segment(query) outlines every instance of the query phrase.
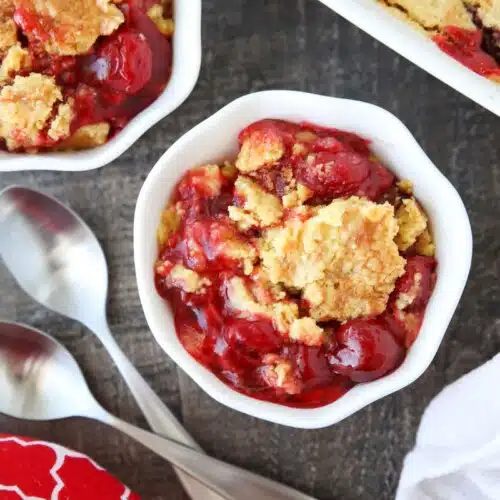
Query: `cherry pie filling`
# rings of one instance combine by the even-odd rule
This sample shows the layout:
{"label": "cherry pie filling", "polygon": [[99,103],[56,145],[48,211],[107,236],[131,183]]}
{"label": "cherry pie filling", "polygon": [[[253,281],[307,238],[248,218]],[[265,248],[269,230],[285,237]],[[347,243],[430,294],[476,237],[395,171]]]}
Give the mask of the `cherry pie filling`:
{"label": "cherry pie filling", "polygon": [[[168,29],[173,28],[171,0],[125,0],[107,5],[115,10],[119,18],[113,29],[101,28],[112,32],[97,37],[88,50],[68,45],[74,31],[84,31],[87,27],[83,19],[81,25],[63,25],[68,14],[63,0],[51,0],[51,4],[61,5],[60,23],[58,14],[52,17],[40,15],[36,10],[37,4],[31,0],[12,0],[15,8],[11,16],[17,29],[17,43],[18,53],[23,53],[24,63],[7,69],[3,79],[0,71],[0,87],[13,85],[18,77],[28,77],[34,74],[42,76],[44,82],[52,84],[56,102],[50,117],[45,118],[45,124],[28,140],[28,133],[22,129],[23,120],[19,121],[19,129],[10,130],[2,137],[2,119],[0,115],[0,148],[12,151],[59,149],[77,149],[99,145],[117,134],[130,120],[156,100],[165,88],[171,73],[172,56],[171,35]],[[71,108],[67,120],[71,122],[65,134],[51,134],[51,128],[57,118],[58,111],[66,102]],[[105,125],[99,138],[91,137],[94,129],[90,129],[89,143],[78,141],[64,142],[83,127]],[[32,113],[36,106],[35,102],[32,109],[22,109],[2,108],[5,124],[11,114]],[[0,105],[12,106],[12,97],[0,94]],[[75,0],[74,6],[85,10],[85,0]],[[10,56],[7,51],[4,61]],[[61,50],[56,50],[60,43]]]}
{"label": "cherry pie filling", "polygon": [[368,141],[352,133],[319,127],[308,123],[297,124],[276,120],[261,120],[244,129],[239,135],[240,149],[235,162],[199,167],[188,171],[179,181],[163,214],[158,233],[159,249],[154,278],[158,293],[170,303],[179,340],[196,360],[235,390],[255,398],[298,408],[314,408],[333,402],[358,383],[373,381],[396,370],[417,337],[436,278],[434,247],[425,212],[413,195],[410,181],[400,181],[373,155]]}

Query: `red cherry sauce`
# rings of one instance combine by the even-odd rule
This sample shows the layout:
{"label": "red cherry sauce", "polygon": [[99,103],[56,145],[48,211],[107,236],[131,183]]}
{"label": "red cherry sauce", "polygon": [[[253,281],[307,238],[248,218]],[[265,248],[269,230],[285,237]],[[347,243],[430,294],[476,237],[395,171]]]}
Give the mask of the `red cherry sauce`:
{"label": "red cherry sauce", "polygon": [[[428,301],[434,285],[436,264],[434,259],[413,255],[410,248],[405,256],[408,260],[406,272],[397,282],[386,311],[378,317],[352,320],[341,325],[336,322],[321,323],[327,338],[323,346],[313,347],[292,341],[276,330],[266,317],[248,314],[243,318],[228,305],[225,283],[236,275],[250,284],[252,279],[244,275],[241,263],[224,255],[224,243],[237,237],[250,244],[259,231],[239,232],[228,217],[228,206],[238,202],[233,193],[234,179],[223,178],[221,192],[213,197],[198,169],[186,173],[176,187],[171,202],[182,205],[180,227],[160,249],[159,260],[171,263],[161,272],[156,271],[155,277],[157,292],[170,303],[175,320],[177,335],[189,353],[233,389],[255,398],[294,407],[311,408],[322,406],[335,401],[356,384],[377,379],[396,369],[404,360],[406,349],[416,337]],[[308,186],[314,194],[309,203],[328,203],[335,198],[354,195],[363,196],[378,202],[393,198],[396,177],[375,159],[366,140],[352,133],[319,127],[308,123],[295,124],[278,120],[262,120],[251,125],[240,133],[240,144],[253,134],[264,142],[280,138],[285,146],[285,154],[276,166],[258,172],[256,178],[264,188],[281,197],[287,182],[284,171],[291,168],[296,178]],[[193,294],[167,286],[166,279],[171,268],[178,263],[210,279],[211,284],[204,293]],[[271,385],[266,367],[270,359],[279,359],[286,362],[290,368],[288,389]],[[402,312],[395,305],[403,293],[414,298]],[[294,151],[298,133],[303,140],[299,156]],[[301,310],[307,311],[307,306],[293,296]]]}
{"label": "red cherry sauce", "polygon": [[500,76],[500,69],[497,60],[484,49],[483,40],[483,30],[469,30],[453,26],[448,26],[440,33],[433,38],[434,42],[438,45],[440,49],[468,68],[480,75],[489,77],[494,76]]}
{"label": "red cherry sauce", "polygon": [[[156,2],[151,0],[129,0],[118,5],[125,17],[125,21],[112,35],[99,37],[88,54],[76,56],[60,56],[49,54],[43,49],[43,43],[48,37],[47,30],[54,29],[43,19],[26,9],[18,8],[13,17],[22,34],[23,43],[31,53],[34,67],[29,72],[36,72],[55,77],[58,84],[62,88],[65,99],[72,96],[75,100],[75,117],[71,126],[72,133],[82,126],[105,121],[111,124],[110,137],[120,131],[131,119],[148,106],[162,93],[170,77],[172,60],[171,41],[164,37],[147,14],[148,9]],[[40,146],[50,147],[54,144],[47,137],[47,143]]]}

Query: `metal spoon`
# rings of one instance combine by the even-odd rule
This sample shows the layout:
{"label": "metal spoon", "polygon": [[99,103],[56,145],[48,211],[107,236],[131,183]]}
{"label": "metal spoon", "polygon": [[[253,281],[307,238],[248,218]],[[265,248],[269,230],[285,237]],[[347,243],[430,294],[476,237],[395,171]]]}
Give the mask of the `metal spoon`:
{"label": "metal spoon", "polygon": [[[156,432],[200,451],[201,449],[167,407],[158,397],[123,353],[110,332],[106,317],[106,306],[108,286],[108,271],[104,254],[94,234],[78,215],[55,199],[35,190],[18,186],[10,186],[0,193],[0,254],[11,273],[26,293],[49,309],[82,323],[100,338],[129,387],[151,428]],[[220,498],[192,479],[180,473],[179,477],[187,491],[193,499],[210,500],[220,500]]]}
{"label": "metal spoon", "polygon": [[312,500],[310,497],[279,483],[218,460],[171,440],[163,438],[134,426],[115,417],[102,408],[93,397],[75,360],[65,348],[51,337],[35,329],[16,323],[0,322],[0,412],[18,418],[34,420],[52,420],[79,416],[98,420],[121,431],[169,461],[227,499],[248,500],[262,499],[277,500]]}

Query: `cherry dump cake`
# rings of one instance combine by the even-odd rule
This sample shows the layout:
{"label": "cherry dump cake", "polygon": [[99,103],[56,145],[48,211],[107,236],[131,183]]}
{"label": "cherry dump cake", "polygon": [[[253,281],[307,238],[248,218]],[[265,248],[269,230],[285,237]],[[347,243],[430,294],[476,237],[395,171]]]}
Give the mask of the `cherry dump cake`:
{"label": "cherry dump cake", "polygon": [[377,0],[383,4],[396,16],[408,22],[431,38],[446,53],[476,73],[496,81],[500,80],[500,1],[496,0]]}
{"label": "cherry dump cake", "polygon": [[171,69],[171,41],[173,29],[171,0],[0,0],[0,148],[16,152],[91,148],[102,144],[119,131],[136,115],[152,103],[163,91],[169,78]]}
{"label": "cherry dump cake", "polygon": [[427,215],[413,195],[411,181],[397,179],[370,151],[369,142],[354,134],[304,123],[298,124],[269,119],[253,123],[239,133],[239,152],[235,159],[219,164],[209,164],[189,170],[179,181],[164,212],[158,231],[159,254],[154,273],[158,293],[170,303],[179,339],[189,353],[233,389],[253,397],[295,407],[318,407],[336,400],[357,383],[374,380],[398,368],[417,335],[434,285],[436,272],[435,250]]}

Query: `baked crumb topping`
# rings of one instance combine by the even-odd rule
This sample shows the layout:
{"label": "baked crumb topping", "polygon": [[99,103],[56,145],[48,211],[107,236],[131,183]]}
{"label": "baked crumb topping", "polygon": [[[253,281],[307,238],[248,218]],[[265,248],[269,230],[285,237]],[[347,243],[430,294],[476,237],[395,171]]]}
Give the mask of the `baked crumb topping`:
{"label": "baked crumb topping", "polygon": [[432,237],[428,229],[425,229],[416,240],[415,247],[417,254],[430,257],[434,257],[435,253],[435,245],[433,241]]}
{"label": "baked crumb topping", "polygon": [[243,173],[247,173],[255,171],[261,168],[269,168],[282,157],[285,152],[285,146],[283,140],[279,135],[270,133],[264,133],[259,130],[254,130],[249,136],[245,138],[242,144],[235,163],[237,169]]}
{"label": "baked crumb topping", "polygon": [[197,273],[180,264],[173,265],[168,261],[166,262],[161,262],[157,264],[157,272],[162,275],[166,275],[166,285],[170,287],[177,287],[188,293],[202,293],[206,288],[206,287],[211,285],[211,281],[207,278],[202,277]]}
{"label": "baked crumb topping", "polygon": [[343,321],[354,318],[380,314],[385,309],[389,295],[393,290],[396,279],[404,273],[405,259],[400,256],[394,238],[399,230],[393,208],[389,203],[379,204],[356,197],[338,199],[319,209],[317,215],[305,221],[294,220],[282,228],[270,229],[263,238],[261,245],[261,258],[273,283],[281,283],[286,287],[302,290],[302,296],[309,304],[311,317],[318,321],[336,320]]}
{"label": "baked crumb topping", "polygon": [[288,394],[297,394],[302,390],[302,385],[295,375],[292,364],[290,361],[283,358],[276,354],[267,354],[263,360],[264,365],[262,368],[262,374],[265,381],[269,386],[282,389]]}
{"label": "baked crumb topping", "polygon": [[242,230],[246,230],[252,227],[267,227],[279,221],[283,213],[283,208],[278,198],[274,195],[267,192],[256,183],[247,177],[240,175],[237,179],[234,186],[236,199],[241,200],[241,207],[231,206],[228,209],[229,216],[238,226]]}
{"label": "baked crumb topping", "polygon": [[74,117],[74,111],[73,109],[74,101],[71,97],[66,103],[59,105],[57,112],[57,114],[52,122],[48,131],[48,136],[53,140],[58,141],[70,136],[70,129],[71,123]]}
{"label": "baked crumb topping", "polygon": [[169,38],[173,35],[174,29],[174,22],[172,18],[165,17],[164,7],[160,4],[154,4],[148,11],[147,13],[151,20],[156,24],[159,31],[165,36]]}
{"label": "baked crumb topping", "polygon": [[27,30],[30,36],[36,37],[41,42],[48,53],[63,55],[73,55],[84,54],[88,52],[99,36],[112,34],[124,21],[123,13],[112,3],[108,0],[18,0],[19,7],[33,15],[37,20],[37,28],[32,31]]}
{"label": "baked crumb topping", "polygon": [[319,346],[323,344],[326,336],[323,328],[319,327],[313,319],[309,317],[304,317],[294,321],[291,326],[289,336],[293,340],[309,346]]}
{"label": "baked crumb topping", "polygon": [[396,216],[399,226],[399,231],[395,239],[396,243],[400,250],[404,251],[411,247],[415,243],[417,239],[427,228],[427,217],[414,198],[403,199],[401,205],[396,212]]}
{"label": "baked crumb topping", "polygon": [[67,139],[58,144],[57,149],[66,150],[79,150],[93,148],[101,145],[105,143],[108,137],[110,130],[110,125],[106,122],[105,122],[83,126],[76,130],[76,132]]}
{"label": "baked crumb topping", "polygon": [[32,62],[29,52],[18,43],[17,43],[9,48],[0,66],[0,84],[5,83],[11,79],[13,74],[23,70],[30,70]]}
{"label": "baked crumb topping", "polygon": [[426,29],[435,30],[442,26],[456,26],[467,29],[474,29],[475,27],[467,10],[462,0],[381,0],[387,5],[398,8],[411,20],[416,22]]}
{"label": "baked crumb topping", "polygon": [[[13,20],[6,18],[2,19],[0,14],[0,57],[5,55],[9,48],[16,44],[18,42],[17,35],[17,27]],[[0,10],[2,6],[0,3]],[[1,9],[0,12],[1,15]]]}
{"label": "baked crumb topping", "polygon": [[16,76],[12,84],[3,87],[0,91],[0,136],[6,140],[7,146],[10,150],[22,147],[34,147],[38,145],[41,131],[45,129],[52,114],[54,105],[63,99],[60,89],[56,84],[54,78],[35,73],[31,73],[28,77]]}
{"label": "baked crumb topping", "polygon": [[270,319],[277,330],[284,334],[288,333],[292,324],[298,317],[298,308],[296,304],[290,301],[278,301],[267,304],[259,303],[252,292],[251,285],[244,278],[238,277],[233,277],[226,283],[226,292],[230,306],[239,317],[251,319],[253,315],[261,315]]}

